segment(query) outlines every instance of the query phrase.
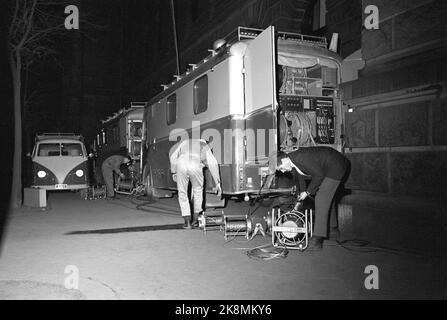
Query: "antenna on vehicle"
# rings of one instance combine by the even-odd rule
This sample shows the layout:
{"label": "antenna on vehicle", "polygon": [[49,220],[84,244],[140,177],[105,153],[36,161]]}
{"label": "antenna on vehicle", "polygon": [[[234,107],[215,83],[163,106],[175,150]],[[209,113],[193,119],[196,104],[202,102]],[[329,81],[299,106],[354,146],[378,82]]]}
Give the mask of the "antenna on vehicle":
{"label": "antenna on vehicle", "polygon": [[338,42],[338,33],[333,33],[332,36],[329,48],[330,51],[337,52]]}

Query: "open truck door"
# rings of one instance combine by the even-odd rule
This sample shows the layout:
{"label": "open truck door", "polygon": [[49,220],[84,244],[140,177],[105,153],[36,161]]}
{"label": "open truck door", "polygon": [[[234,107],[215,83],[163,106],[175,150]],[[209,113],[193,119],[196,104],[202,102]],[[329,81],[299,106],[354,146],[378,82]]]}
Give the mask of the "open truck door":
{"label": "open truck door", "polygon": [[[256,144],[247,143],[246,160],[248,164],[263,163],[267,162],[269,154],[277,149],[277,116],[276,112],[277,108],[276,87],[276,36],[274,27],[270,26],[259,34],[252,40],[248,44],[244,57],[244,67],[245,71],[244,75],[245,97],[245,119],[246,132],[252,131],[256,137]],[[262,137],[264,142],[258,140]]]}
{"label": "open truck door", "polygon": [[245,79],[245,92],[246,96],[245,105],[245,114],[247,115],[251,113],[270,105],[276,111],[276,56],[275,33],[274,27],[270,26],[261,33],[249,43],[244,57]]}

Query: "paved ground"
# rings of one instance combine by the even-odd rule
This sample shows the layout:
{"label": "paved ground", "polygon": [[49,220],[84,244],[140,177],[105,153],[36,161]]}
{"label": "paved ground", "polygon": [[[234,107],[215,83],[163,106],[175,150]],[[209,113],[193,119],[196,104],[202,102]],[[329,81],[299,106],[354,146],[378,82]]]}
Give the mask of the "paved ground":
{"label": "paved ground", "polygon": [[[290,251],[286,259],[263,261],[249,259],[244,248],[252,248],[270,243],[270,239],[259,236],[248,242],[242,236],[227,242],[218,230],[205,235],[199,230],[184,230],[138,231],[132,228],[183,223],[175,199],[164,199],[148,207],[146,211],[135,210],[135,205],[127,197],[114,201],[84,201],[75,193],[54,193],[49,195],[50,211],[24,210],[11,213],[3,244],[0,262],[0,299],[246,299],[420,299],[447,298],[447,261],[399,252],[356,252],[347,250],[330,241],[325,242],[323,251],[316,253]],[[379,273],[379,290],[365,290],[365,268],[369,265],[377,265]],[[68,276],[73,275],[73,270],[66,266],[75,266],[79,272],[79,290],[67,290],[64,286]],[[225,211],[235,213],[247,213],[247,205],[231,201]],[[79,231],[99,230],[101,229],[117,229],[115,233],[75,233]],[[262,215],[266,208],[260,207],[255,214]]]}

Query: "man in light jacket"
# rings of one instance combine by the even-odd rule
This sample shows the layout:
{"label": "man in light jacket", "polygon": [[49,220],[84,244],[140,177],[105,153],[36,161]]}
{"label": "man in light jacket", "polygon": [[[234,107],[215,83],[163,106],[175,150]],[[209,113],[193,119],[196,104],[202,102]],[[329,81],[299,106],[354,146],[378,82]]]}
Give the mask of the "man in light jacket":
{"label": "man in light jacket", "polygon": [[[170,157],[171,171],[173,175],[173,180],[177,182],[178,194],[178,199],[181,210],[181,214],[185,221],[184,228],[190,229],[198,225],[198,215],[202,212],[204,179],[203,172],[203,168],[206,167],[209,169],[215,183],[218,195],[221,195],[222,191],[220,181],[219,168],[218,163],[206,141],[201,139],[188,139],[180,142],[172,148]],[[188,195],[188,187],[191,181],[193,201],[194,203],[193,220],[191,224],[191,213]]]}

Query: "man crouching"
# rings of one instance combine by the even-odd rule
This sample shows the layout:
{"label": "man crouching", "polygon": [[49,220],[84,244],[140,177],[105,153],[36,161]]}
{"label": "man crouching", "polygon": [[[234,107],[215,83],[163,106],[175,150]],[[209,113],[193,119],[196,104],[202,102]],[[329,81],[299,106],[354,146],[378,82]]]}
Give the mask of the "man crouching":
{"label": "man crouching", "polygon": [[[313,250],[318,250],[322,249],[323,239],[327,237],[328,231],[328,220],[330,209],[335,206],[334,201],[334,196],[341,182],[346,177],[349,167],[349,160],[339,152],[329,147],[304,147],[290,153],[281,152],[270,157],[269,162],[269,170],[272,175],[275,171],[288,172],[296,170],[300,186],[300,190],[305,190],[298,195],[298,200],[301,201],[311,195],[315,195],[315,223],[313,235],[308,249]],[[304,179],[305,175],[311,178],[310,184],[306,187]],[[272,179],[269,179],[268,184],[270,184]],[[334,209],[332,213],[336,214]]]}

